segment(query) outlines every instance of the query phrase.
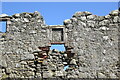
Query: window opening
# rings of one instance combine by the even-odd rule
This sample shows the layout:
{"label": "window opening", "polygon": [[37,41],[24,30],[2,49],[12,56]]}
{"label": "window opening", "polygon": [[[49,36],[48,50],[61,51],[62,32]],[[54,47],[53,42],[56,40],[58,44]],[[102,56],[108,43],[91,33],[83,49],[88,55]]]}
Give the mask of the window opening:
{"label": "window opening", "polygon": [[0,21],[0,32],[6,32],[6,21]]}
{"label": "window opening", "polygon": [[[66,61],[67,57],[66,59],[67,54],[63,53],[66,51],[65,48],[64,44],[52,44],[50,48],[51,51],[52,49],[53,53],[55,52],[56,54],[56,50],[57,51],[61,52],[60,51],[62,52],[63,50],[62,59],[62,60],[64,64],[63,70],[66,71],[69,67],[67,59]],[[59,62],[59,61],[58,60],[58,62]]]}
{"label": "window opening", "polygon": [[65,51],[65,49],[64,44],[52,44],[50,48],[50,50],[57,49],[59,51]]}

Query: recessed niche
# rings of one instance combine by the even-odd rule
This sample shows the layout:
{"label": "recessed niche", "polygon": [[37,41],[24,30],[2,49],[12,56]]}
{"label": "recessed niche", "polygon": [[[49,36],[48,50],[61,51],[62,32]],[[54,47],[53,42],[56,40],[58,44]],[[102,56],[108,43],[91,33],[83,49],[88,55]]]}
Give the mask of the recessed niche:
{"label": "recessed niche", "polygon": [[63,28],[53,28],[52,31],[52,41],[55,42],[59,42],[63,41]]}

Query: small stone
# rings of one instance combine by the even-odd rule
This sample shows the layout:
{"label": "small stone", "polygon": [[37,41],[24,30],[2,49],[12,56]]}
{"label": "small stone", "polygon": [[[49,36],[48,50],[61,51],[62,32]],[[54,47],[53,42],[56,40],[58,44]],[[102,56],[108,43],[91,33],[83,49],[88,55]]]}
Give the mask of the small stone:
{"label": "small stone", "polygon": [[114,16],[118,16],[119,12],[118,10],[113,10],[115,11],[110,12],[110,15]]}
{"label": "small stone", "polygon": [[20,63],[16,63],[16,67],[15,65],[16,68],[21,67],[21,64]]}
{"label": "small stone", "polygon": [[53,49],[52,52],[57,52],[55,53],[60,52],[56,49]]}
{"label": "small stone", "polygon": [[69,19],[65,20],[64,19],[64,24],[71,24],[73,22]]}
{"label": "small stone", "polygon": [[40,68],[41,66],[41,64],[37,64],[37,67]]}
{"label": "small stone", "polygon": [[46,33],[47,30],[43,29],[41,31],[42,33]]}
{"label": "small stone", "polygon": [[44,65],[48,65],[48,64],[47,60],[43,60],[42,64]]}
{"label": "small stone", "polygon": [[63,54],[65,58],[67,58],[67,54]]}
{"label": "small stone", "polygon": [[25,65],[28,64],[24,61],[21,61],[20,63],[21,65]]}
{"label": "small stone", "polygon": [[96,20],[101,21],[105,19],[105,16],[96,16]]}
{"label": "small stone", "polygon": [[87,11],[84,12],[86,16],[91,15],[92,15],[92,13]]}
{"label": "small stone", "polygon": [[114,73],[110,73],[110,78],[118,78]]}
{"label": "small stone", "polygon": [[67,65],[67,62],[63,62],[64,65]]}
{"label": "small stone", "polygon": [[5,68],[6,66],[7,68],[7,64],[6,61],[1,60],[0,62],[0,66]]}
{"label": "small stone", "polygon": [[104,55],[106,52],[106,50],[103,50]]}
{"label": "small stone", "polygon": [[106,78],[106,76],[102,73],[98,73],[98,78]]}
{"label": "small stone", "polygon": [[110,15],[106,15],[105,18],[108,19],[112,17]]}
{"label": "small stone", "polygon": [[36,56],[39,54],[37,53],[32,53]]}
{"label": "small stone", "polygon": [[29,76],[34,76],[34,72],[30,71],[28,71],[27,74]]}
{"label": "small stone", "polygon": [[42,22],[40,19],[36,22]]}
{"label": "small stone", "polygon": [[30,33],[34,34],[37,33],[35,30],[31,30]]}
{"label": "small stone", "polygon": [[107,25],[111,22],[108,20],[102,20],[104,21],[99,22],[100,27],[101,26]]}
{"label": "small stone", "polygon": [[19,18],[20,16],[20,14],[17,14],[13,15],[14,17]]}
{"label": "small stone", "polygon": [[36,10],[33,14],[33,16],[37,17],[35,16],[41,16],[41,14],[37,11]]}
{"label": "small stone", "polygon": [[7,21],[8,26],[9,25],[13,23],[11,21]]}
{"label": "small stone", "polygon": [[71,19],[72,22],[77,22],[77,18],[74,17],[72,18]]}
{"label": "small stone", "polygon": [[54,73],[48,71],[43,73],[43,78],[51,78],[53,74]]}
{"label": "small stone", "polygon": [[86,14],[83,12],[79,12],[81,11],[77,12],[73,15],[73,17],[77,17],[84,16]]}
{"label": "small stone", "polygon": [[79,78],[88,78],[86,73],[81,73],[80,71],[79,76]]}
{"label": "small stone", "polygon": [[64,54],[66,52],[62,51],[61,50],[60,54]]}
{"label": "small stone", "polygon": [[26,18],[31,18],[33,16],[29,15],[29,13],[27,13],[23,16]]}
{"label": "small stone", "polygon": [[77,32],[73,32],[74,36],[78,37],[76,36],[78,36],[78,32],[76,31]]}
{"label": "small stone", "polygon": [[38,58],[37,60],[39,61],[43,61],[43,58]]}
{"label": "small stone", "polygon": [[50,70],[55,71],[57,70],[56,66],[52,65],[50,68]]}
{"label": "small stone", "polygon": [[120,22],[120,18],[117,16],[115,16],[113,20],[113,22]]}
{"label": "small stone", "polygon": [[5,70],[6,74],[10,74],[11,73],[11,69],[10,68],[6,68]]}
{"label": "small stone", "polygon": [[2,55],[0,55],[0,60],[1,58],[0,63],[0,67],[2,67],[6,68],[7,66],[7,65],[6,61]]}
{"label": "small stone", "polygon": [[21,60],[33,60],[35,58],[33,54],[26,54],[23,56],[21,56]]}
{"label": "small stone", "polygon": [[110,38],[107,36],[103,36],[103,39],[108,40]]}
{"label": "small stone", "polygon": [[108,30],[110,29],[104,26],[99,28],[101,30],[105,30],[103,31]]}
{"label": "small stone", "polygon": [[70,30],[68,32],[73,29],[73,25],[72,24],[68,24],[67,26],[66,24],[66,28]]}
{"label": "small stone", "polygon": [[28,22],[30,21],[26,18],[24,18],[24,22]]}
{"label": "small stone", "polygon": [[73,58],[70,62],[70,64],[77,65],[75,58],[74,60]]}
{"label": "small stone", "polygon": [[95,21],[87,21],[88,26],[93,28],[94,26],[95,28]]}
{"label": "small stone", "polygon": [[37,77],[42,77],[41,74],[42,73],[36,73]]}
{"label": "small stone", "polygon": [[20,20],[21,19],[17,18],[13,20],[16,22],[19,22]]}
{"label": "small stone", "polygon": [[[41,49],[38,49],[38,47],[35,47],[35,51],[34,49],[33,53],[38,53],[42,51]],[[34,32],[33,31],[33,33],[34,33]],[[36,33],[36,32],[35,31],[35,33]]]}
{"label": "small stone", "polygon": [[93,19],[97,17],[94,15],[90,15],[86,17],[88,18],[86,19]]}
{"label": "small stone", "polygon": [[63,76],[63,72],[61,71],[56,71],[55,74],[55,76]]}
{"label": "small stone", "polygon": [[9,15],[5,14],[1,14],[0,17],[7,17]]}
{"label": "small stone", "polygon": [[85,16],[82,16],[81,15],[80,20],[85,21],[86,19],[86,17]]}
{"label": "small stone", "polygon": [[42,55],[46,56],[48,54],[44,53]]}
{"label": "small stone", "polygon": [[53,60],[54,59],[58,58],[56,56],[52,56]]}

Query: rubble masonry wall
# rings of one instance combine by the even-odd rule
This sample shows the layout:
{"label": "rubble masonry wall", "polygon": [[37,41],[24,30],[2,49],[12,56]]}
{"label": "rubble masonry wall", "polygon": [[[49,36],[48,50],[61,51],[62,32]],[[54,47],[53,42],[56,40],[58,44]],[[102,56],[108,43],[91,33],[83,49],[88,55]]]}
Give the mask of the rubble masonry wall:
{"label": "rubble masonry wall", "polygon": [[103,16],[99,16],[93,15],[89,12],[77,12],[73,15],[71,19],[68,19],[64,21],[64,26],[65,24],[66,31],[68,38],[68,45],[69,47],[73,47],[73,52],[77,53],[76,57],[78,58],[77,61],[78,59],[79,70],[84,73],[88,73],[89,76],[92,77],[96,75],[99,77],[104,76],[104,77],[108,77],[112,78],[119,75],[118,73],[118,69],[119,55],[118,43],[119,37],[119,27],[120,19],[118,15],[119,12],[116,10],[117,11],[112,11],[109,15]]}
{"label": "rubble masonry wall", "polygon": [[[119,54],[118,50],[119,31],[119,27],[120,19],[118,15],[120,11],[116,10],[112,11],[109,15],[103,16],[99,16],[93,15],[89,12],[77,12],[73,15],[71,19],[68,19],[64,21],[64,33],[63,35],[65,39],[61,42],[65,42],[66,46],[69,48],[73,48],[71,53],[75,53],[75,56],[73,57],[76,61],[76,65],[76,69],[71,71],[72,74],[68,75],[73,77],[74,78],[118,78],[119,74],[118,70]],[[34,69],[30,69],[30,68],[27,63],[23,62],[26,60],[34,60],[35,58],[36,57],[32,53],[38,49],[38,47],[43,47],[50,46],[49,42],[50,43],[52,39],[51,34],[51,29],[44,23],[44,19],[43,18],[39,12],[36,12],[32,13],[22,13],[9,16],[10,20],[8,21],[7,22],[7,32],[5,33],[0,33],[0,60],[1,58],[0,65],[0,76],[2,76],[8,73],[9,73],[9,69],[17,69],[20,64],[22,64],[26,65],[27,69],[33,70],[31,74],[34,76]],[[12,76],[16,77],[20,77],[22,76],[11,75],[12,78]],[[60,35],[60,34],[61,33],[57,34]],[[73,72],[77,71],[76,72],[76,73]],[[56,39],[59,40],[61,39]]]}

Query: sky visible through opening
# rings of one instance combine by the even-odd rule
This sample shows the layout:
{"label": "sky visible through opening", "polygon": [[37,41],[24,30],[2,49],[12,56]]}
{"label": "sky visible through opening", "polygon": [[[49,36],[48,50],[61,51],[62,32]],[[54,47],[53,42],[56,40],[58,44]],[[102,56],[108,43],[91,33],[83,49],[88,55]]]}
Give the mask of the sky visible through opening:
{"label": "sky visible through opening", "polygon": [[[59,51],[65,51],[65,49],[64,44],[53,44],[52,46],[51,44],[50,50],[57,49]],[[68,68],[70,67],[67,65],[63,67],[65,68],[63,69],[64,71]]]}
{"label": "sky visible through opening", "polygon": [[60,51],[65,51],[65,49],[64,44],[59,44],[61,45],[56,44],[52,44],[54,45],[51,45],[50,50],[56,49]]}
{"label": "sky visible through opening", "polygon": [[0,32],[6,32],[6,21],[0,21],[0,30],[3,30]]}

